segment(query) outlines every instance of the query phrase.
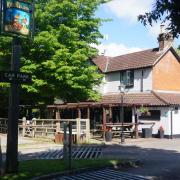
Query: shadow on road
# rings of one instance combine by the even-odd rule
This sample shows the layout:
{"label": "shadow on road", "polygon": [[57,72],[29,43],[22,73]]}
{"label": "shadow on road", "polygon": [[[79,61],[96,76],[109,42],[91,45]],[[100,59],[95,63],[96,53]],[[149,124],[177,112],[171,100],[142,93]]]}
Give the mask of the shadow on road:
{"label": "shadow on road", "polygon": [[[162,141],[156,142],[152,141],[145,147],[141,147],[142,144],[138,145],[125,144],[123,145],[114,144],[108,145],[91,145],[97,147],[101,147],[102,158],[125,159],[129,159],[140,162],[139,166],[132,168],[127,168],[126,171],[135,175],[140,175],[150,179],[159,180],[180,180],[180,148],[174,148],[180,145],[180,140],[176,146],[176,141]],[[57,149],[56,148],[52,149],[47,149],[41,152],[23,153],[23,152],[19,154],[20,160],[33,159],[37,159],[40,157],[44,157],[41,159],[55,159],[62,158],[62,148]],[[160,148],[159,143],[165,144],[166,148]],[[82,154],[86,151],[88,152],[86,148],[80,150]],[[3,159],[5,159],[5,154],[3,154]],[[167,148],[167,146],[171,146],[172,144],[172,148],[171,147]],[[175,150],[166,150],[168,149],[173,149]],[[91,147],[90,145],[87,147]],[[78,154],[78,149],[77,152]]]}
{"label": "shadow on road", "polygon": [[178,151],[172,150],[157,149],[156,147],[152,148],[144,148],[136,146],[116,145],[107,145],[105,149],[104,150],[104,157],[112,158],[116,158],[131,159],[141,162],[141,165],[135,168],[133,168],[127,169],[127,172],[132,173],[137,175],[141,175],[147,177],[151,179],[160,180],[179,180],[180,178],[180,154]]}

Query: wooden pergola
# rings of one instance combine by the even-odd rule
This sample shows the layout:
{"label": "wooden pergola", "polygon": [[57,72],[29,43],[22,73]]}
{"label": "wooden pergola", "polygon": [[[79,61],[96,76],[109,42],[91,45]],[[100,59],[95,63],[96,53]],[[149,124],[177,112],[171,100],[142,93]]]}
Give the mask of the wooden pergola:
{"label": "wooden pergola", "polygon": [[[61,111],[64,110],[76,110],[77,112],[77,118],[81,119],[82,117],[82,113],[81,110],[84,109],[86,110],[86,116],[82,118],[84,118],[90,119],[90,112],[94,110],[96,108],[102,109],[102,128],[103,134],[104,134],[107,128],[107,126],[117,126],[121,124],[120,122],[116,123],[113,123],[107,122],[106,110],[107,111],[108,109],[109,113],[109,119],[112,119],[112,108],[116,107],[121,108],[122,104],[120,103],[108,103],[90,102],[80,102],[78,103],[70,103],[64,104],[48,105],[47,107],[50,115],[51,114],[52,116],[52,113],[55,114],[55,119],[61,119]],[[123,123],[126,125],[135,125],[135,137],[138,138],[138,123],[135,122],[135,119],[134,122],[130,123]],[[136,107],[135,105],[123,104],[123,106],[130,107],[134,108],[133,109],[134,116],[135,118]]]}
{"label": "wooden pergola", "polygon": [[[131,118],[132,122],[129,122],[134,125],[135,125],[136,137],[138,137],[138,129],[137,112],[137,108],[141,106],[155,107],[160,106],[167,106],[167,104],[163,101],[153,92],[142,92],[140,93],[132,93],[120,94],[122,93],[116,94],[106,95],[102,97],[102,99],[98,102],[89,102],[91,101],[83,102],[73,103],[59,104],[49,105],[47,106],[49,113],[51,119],[53,113],[55,117],[57,119],[62,119],[61,114],[63,110],[76,110],[76,117],[73,118],[84,118],[91,119],[91,113],[96,109],[101,109],[101,113],[102,117],[101,116],[102,123],[101,121],[103,131],[106,131],[106,126],[110,124],[110,122],[108,121],[106,112],[108,111],[110,120],[113,116],[113,110],[115,109],[119,111],[118,115],[119,121],[119,122],[112,123],[117,125],[121,123],[120,118],[120,110],[122,106],[126,108],[130,108],[132,113],[132,117]],[[123,102],[122,104],[121,98],[123,95]],[[82,114],[82,110],[83,108],[84,112]]]}

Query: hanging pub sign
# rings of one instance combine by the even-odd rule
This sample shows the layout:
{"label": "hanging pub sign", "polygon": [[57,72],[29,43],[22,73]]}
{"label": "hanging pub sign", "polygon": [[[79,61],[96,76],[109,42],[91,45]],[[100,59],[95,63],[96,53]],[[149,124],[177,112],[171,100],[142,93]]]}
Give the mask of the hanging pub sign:
{"label": "hanging pub sign", "polygon": [[34,10],[34,4],[33,0],[1,0],[2,6],[1,4],[2,14],[2,22],[1,29],[2,33],[13,35],[32,36],[33,32],[33,28],[34,14],[33,16]]}

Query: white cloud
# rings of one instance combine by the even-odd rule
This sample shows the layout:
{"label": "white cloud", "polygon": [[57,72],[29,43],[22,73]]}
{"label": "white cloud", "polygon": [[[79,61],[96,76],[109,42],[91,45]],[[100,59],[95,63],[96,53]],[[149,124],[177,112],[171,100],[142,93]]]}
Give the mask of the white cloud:
{"label": "white cloud", "polygon": [[117,17],[129,20],[131,23],[136,22],[137,22],[137,16],[140,14],[144,14],[146,12],[150,11],[154,0],[113,0],[106,4],[107,10],[109,10],[114,13]]}
{"label": "white cloud", "polygon": [[158,35],[160,32],[160,23],[155,23],[151,26],[148,26],[149,35],[153,36],[154,37],[158,37]]}
{"label": "white cloud", "polygon": [[[106,10],[111,11],[114,15],[120,19],[124,19],[127,20],[128,23],[135,23],[139,22],[137,20],[138,15],[143,14],[146,12],[147,12],[151,11],[153,4],[156,1],[152,0],[113,0],[106,4],[105,5]],[[160,32],[160,26],[161,22],[160,21],[156,23],[153,23],[153,26],[148,25],[146,27],[150,36],[154,37],[158,37],[158,35]],[[168,23],[169,22],[166,22],[166,26]]]}
{"label": "white cloud", "polygon": [[[152,26],[148,26],[149,35],[153,36],[154,37],[158,37],[158,36],[160,32],[160,25],[162,24],[159,20],[157,23],[153,23],[153,25]],[[166,23],[162,23],[165,25],[163,29],[164,32],[168,31],[165,29],[168,27],[169,21],[164,22]]]}
{"label": "white cloud", "polygon": [[118,56],[124,54],[130,53],[142,50],[143,49],[141,49],[137,47],[128,47],[123,44],[111,43],[109,44],[102,44],[98,46],[94,45],[92,46],[95,47],[99,50],[99,55],[103,54],[105,51],[105,54],[103,55],[114,57],[114,56]]}

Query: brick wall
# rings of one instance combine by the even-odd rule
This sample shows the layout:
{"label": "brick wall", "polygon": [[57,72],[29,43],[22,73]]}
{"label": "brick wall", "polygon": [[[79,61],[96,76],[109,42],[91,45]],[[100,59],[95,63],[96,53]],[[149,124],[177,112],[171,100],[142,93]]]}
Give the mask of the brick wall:
{"label": "brick wall", "polygon": [[152,77],[153,81],[153,90],[159,90],[176,91],[180,91],[180,64],[176,58],[170,50],[155,66],[154,65]]}

